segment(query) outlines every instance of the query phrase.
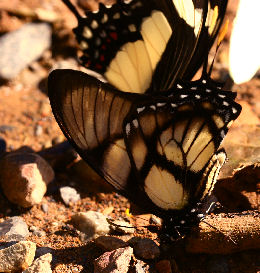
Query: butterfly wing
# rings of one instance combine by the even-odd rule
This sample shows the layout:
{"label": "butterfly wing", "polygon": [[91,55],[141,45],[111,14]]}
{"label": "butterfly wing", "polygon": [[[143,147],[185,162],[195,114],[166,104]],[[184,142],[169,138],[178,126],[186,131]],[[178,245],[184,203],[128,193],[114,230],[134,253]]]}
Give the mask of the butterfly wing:
{"label": "butterfly wing", "polygon": [[194,1],[190,0],[164,0],[160,1],[152,0],[134,0],[130,1],[119,1],[113,6],[105,6],[101,4],[98,12],[88,12],[86,18],[78,17],[78,27],[74,30],[80,46],[84,54],[81,59],[83,65],[104,75],[107,80],[119,90],[138,93],[151,92],[157,92],[169,89],[178,78],[184,77],[190,79],[195,73],[205,59],[212,44],[224,16],[227,1],[213,0]]}
{"label": "butterfly wing", "polygon": [[150,212],[157,213],[160,217],[167,211],[180,211],[187,206],[191,206],[209,194],[213,187],[219,170],[224,162],[224,153],[217,150],[231,122],[238,116],[241,109],[234,101],[232,93],[220,91],[220,93],[194,90],[183,90],[177,88],[167,97],[155,97],[144,95],[121,92],[108,85],[103,83],[84,73],[71,70],[56,70],[49,75],[49,96],[54,114],[63,132],[81,156],[103,177],[118,190],[131,200]]}
{"label": "butterfly wing", "polygon": [[131,109],[133,102],[135,98],[135,94],[128,94],[117,91],[112,87],[99,81],[96,79],[82,72],[71,70],[55,70],[50,74],[48,82],[48,89],[51,106],[56,119],[63,132],[83,159],[84,159],[103,177],[116,188],[120,190],[125,188],[131,168],[127,152],[124,143],[122,125],[125,117]]}
{"label": "butterfly wing", "polygon": [[215,92],[184,90],[174,90],[172,97],[168,99],[157,99],[156,102],[150,102],[139,104],[126,119],[125,124],[125,142],[133,166],[135,167],[136,175],[145,193],[156,207],[154,211],[161,215],[170,210],[176,211],[180,211],[188,207],[194,206],[198,201],[202,201],[205,197],[209,195],[213,188],[219,171],[225,160],[225,152],[216,152],[232,121],[237,118],[242,108],[233,101],[233,95],[229,96],[229,91],[224,95],[222,90],[220,96]]}

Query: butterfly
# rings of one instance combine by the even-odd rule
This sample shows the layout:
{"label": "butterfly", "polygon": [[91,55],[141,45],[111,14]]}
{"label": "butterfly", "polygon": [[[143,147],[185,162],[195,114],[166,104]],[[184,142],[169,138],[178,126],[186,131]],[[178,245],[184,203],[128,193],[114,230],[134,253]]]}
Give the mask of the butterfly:
{"label": "butterfly", "polygon": [[241,106],[234,101],[236,94],[230,91],[224,91],[215,83],[209,79],[204,79],[194,82],[179,82],[166,92],[164,96],[126,92],[121,92],[114,87],[82,72],[71,70],[54,70],[49,76],[48,87],[50,101],[54,115],[62,131],[79,154],[93,169],[125,196],[145,210],[157,215],[164,220],[164,226],[166,230],[174,230],[179,224],[178,233],[185,233],[187,228],[198,220],[198,204],[203,202],[212,191],[221,167],[225,163],[226,155],[223,149],[218,149],[231,124],[238,116],[241,110]]}
{"label": "butterfly", "polygon": [[78,26],[73,30],[83,53],[81,60],[82,65],[103,75],[107,81],[119,90],[137,93],[157,93],[167,90],[173,86],[177,79],[183,79],[190,80],[194,75],[201,65],[214,41],[224,17],[227,4],[227,0],[139,0],[117,1],[112,7],[101,4],[99,10],[94,12],[86,12],[86,17],[82,17],[71,3],[67,0],[63,0],[76,16],[78,20]]}
{"label": "butterfly", "polygon": [[118,1],[110,7],[101,5],[99,11],[87,13],[87,18],[82,18],[68,0],[64,0],[78,18],[79,25],[74,31],[83,51],[82,62],[85,66],[102,74],[108,82],[103,82],[85,73],[72,70],[55,70],[49,75],[48,92],[54,115],[64,134],[82,158],[99,174],[118,191],[145,210],[161,217],[164,221],[162,233],[166,230],[173,238],[181,234],[185,234],[189,228],[200,220],[200,207],[212,191],[221,167],[226,159],[225,151],[219,147],[233,121],[237,118],[241,110],[241,106],[235,102],[236,93],[222,90],[222,86],[209,78],[205,64],[201,79],[197,81],[190,80],[202,63],[206,63],[209,50],[216,36],[225,13],[226,1],[176,1],[145,1]]}

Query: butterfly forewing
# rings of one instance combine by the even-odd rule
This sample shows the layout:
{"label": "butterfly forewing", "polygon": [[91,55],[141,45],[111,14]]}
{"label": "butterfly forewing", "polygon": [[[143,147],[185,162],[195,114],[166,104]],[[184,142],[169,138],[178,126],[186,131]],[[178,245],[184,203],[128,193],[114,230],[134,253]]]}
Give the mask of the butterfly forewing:
{"label": "butterfly forewing", "polygon": [[82,63],[89,68],[103,74],[107,80],[119,90],[138,93],[164,91],[171,87],[177,78],[184,76],[190,79],[202,63],[212,44],[224,16],[227,1],[207,0],[200,1],[184,0],[165,0],[161,1],[151,0],[134,0],[130,1],[119,1],[115,4],[108,7],[101,4],[99,11],[94,13],[90,12],[86,14],[86,18],[79,18],[79,24],[75,31],[76,36],[83,52]]}
{"label": "butterfly forewing", "polygon": [[107,85],[84,73],[71,70],[56,70],[51,73],[49,77],[49,95],[54,115],[64,133],[82,157],[101,175],[110,183],[119,189],[124,188],[128,178],[131,168],[127,152],[124,144],[122,127],[123,121],[130,109],[135,98],[134,94],[129,95],[119,92]]}

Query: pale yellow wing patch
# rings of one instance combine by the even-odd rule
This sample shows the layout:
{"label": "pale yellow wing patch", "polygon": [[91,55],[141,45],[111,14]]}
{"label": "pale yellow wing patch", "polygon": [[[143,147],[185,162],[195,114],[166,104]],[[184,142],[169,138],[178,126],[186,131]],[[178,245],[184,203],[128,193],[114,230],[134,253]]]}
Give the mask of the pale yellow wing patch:
{"label": "pale yellow wing patch", "polygon": [[173,2],[178,13],[181,18],[185,20],[185,22],[193,28],[194,28],[194,34],[197,36],[202,24],[202,9],[195,9],[194,5],[192,0],[173,0]]}
{"label": "pale yellow wing patch", "polygon": [[105,76],[109,82],[122,91],[138,93],[144,93],[150,85],[154,70],[164,51],[172,33],[171,28],[164,14],[160,11],[153,11],[150,17],[144,19],[141,28],[141,34],[144,40],[139,40],[135,42],[129,42],[122,47],[110,64],[105,73]]}
{"label": "pale yellow wing patch", "polygon": [[125,144],[123,139],[119,139],[109,146],[108,150],[104,152],[104,157],[102,169],[103,169],[105,173],[108,177],[112,177],[114,181],[120,181],[120,185],[124,185],[124,183],[126,184],[128,176],[129,176],[131,169],[131,164],[126,149]]}
{"label": "pale yellow wing patch", "polygon": [[182,184],[177,180],[176,180],[174,176],[165,170],[162,170],[159,166],[154,165],[151,169],[145,180],[145,184],[144,188],[146,192],[149,197],[153,202],[155,204],[159,207],[166,210],[171,209],[179,210],[186,206],[188,202],[188,195],[184,191]]}
{"label": "pale yellow wing patch", "polygon": [[221,168],[225,162],[226,158],[226,154],[223,152],[214,155],[211,160],[204,173],[204,178],[203,176],[202,180],[206,178],[207,179],[206,183],[206,187],[203,193],[202,199],[203,198],[207,195],[210,195],[212,190],[214,189],[214,186],[217,180],[217,178]]}

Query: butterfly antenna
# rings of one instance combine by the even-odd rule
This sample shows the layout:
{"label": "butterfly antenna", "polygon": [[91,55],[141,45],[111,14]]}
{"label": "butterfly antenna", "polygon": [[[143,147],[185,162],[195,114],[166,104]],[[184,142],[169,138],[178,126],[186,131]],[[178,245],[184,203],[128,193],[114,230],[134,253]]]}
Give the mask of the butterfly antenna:
{"label": "butterfly antenna", "polygon": [[224,39],[228,29],[229,24],[229,20],[227,19],[225,23],[221,29],[219,35],[217,43],[217,45],[213,60],[210,67],[208,74],[210,76],[212,72],[213,68],[213,67],[217,53],[219,48],[221,44]]}
{"label": "butterfly antenna", "polygon": [[62,1],[72,12],[79,21],[82,17],[79,13],[74,5],[68,0],[62,0]]}

